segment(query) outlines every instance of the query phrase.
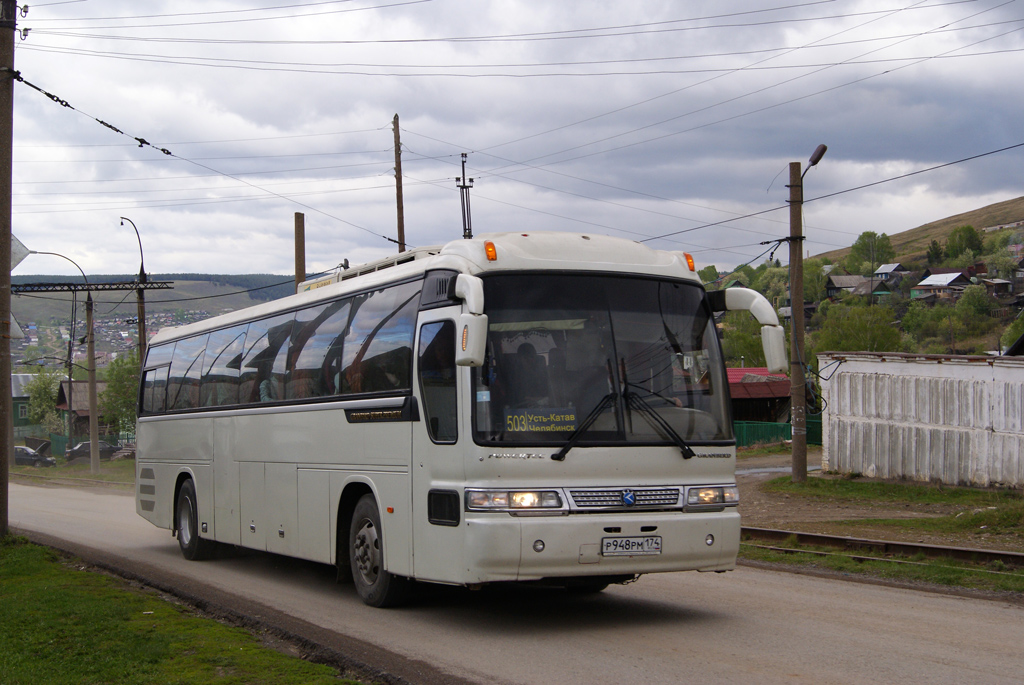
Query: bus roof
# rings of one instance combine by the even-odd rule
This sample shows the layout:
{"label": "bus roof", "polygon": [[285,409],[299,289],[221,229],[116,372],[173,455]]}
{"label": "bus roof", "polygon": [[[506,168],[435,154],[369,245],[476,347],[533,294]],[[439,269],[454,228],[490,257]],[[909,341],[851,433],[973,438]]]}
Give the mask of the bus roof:
{"label": "bus roof", "polygon": [[[273,315],[278,312],[301,307],[350,293],[356,293],[417,276],[431,269],[448,269],[475,275],[495,271],[546,270],[616,272],[659,276],[701,282],[681,252],[655,250],[635,241],[601,235],[537,231],[539,232],[482,234],[472,239],[452,241],[442,246],[419,248],[300,284],[306,289],[294,295],[183,326],[162,328],[149,343],[154,344]],[[494,244],[495,259],[488,260],[486,243]]]}

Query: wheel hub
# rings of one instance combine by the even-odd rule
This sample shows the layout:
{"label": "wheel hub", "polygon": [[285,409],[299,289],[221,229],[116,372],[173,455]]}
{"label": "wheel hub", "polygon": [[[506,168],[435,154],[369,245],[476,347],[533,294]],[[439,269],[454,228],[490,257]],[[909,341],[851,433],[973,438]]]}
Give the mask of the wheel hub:
{"label": "wheel hub", "polygon": [[355,537],[354,544],[354,559],[357,569],[365,582],[370,585],[376,582],[380,568],[380,555],[379,540],[376,528],[371,521],[366,520],[361,526]]}

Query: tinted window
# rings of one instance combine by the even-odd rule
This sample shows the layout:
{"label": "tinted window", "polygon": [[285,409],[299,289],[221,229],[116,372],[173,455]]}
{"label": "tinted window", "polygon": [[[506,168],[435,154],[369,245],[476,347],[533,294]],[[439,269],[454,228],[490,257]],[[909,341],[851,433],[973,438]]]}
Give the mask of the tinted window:
{"label": "tinted window", "polygon": [[196,337],[177,341],[172,359],[170,375],[168,381],[168,409],[191,409],[199,406],[199,390],[202,368],[202,360],[208,338],[207,334]]}
{"label": "tinted window", "polygon": [[457,397],[455,351],[455,326],[453,321],[424,324],[420,332],[418,365],[422,398],[427,427],[431,438],[436,442],[455,442],[458,436],[457,423]]}
{"label": "tinted window", "polygon": [[200,391],[201,406],[207,407],[238,404],[238,381],[247,326],[243,325],[211,333],[203,363],[202,383]]}
{"label": "tinted window", "polygon": [[355,393],[406,390],[410,388],[412,349],[420,283],[415,282],[357,296],[352,299],[353,318],[344,342],[341,379],[342,393]]}
{"label": "tinted window", "polygon": [[338,393],[341,354],[350,308],[350,301],[344,300],[297,311],[291,336],[286,393],[286,399],[301,399],[332,395]]}
{"label": "tinted window", "polygon": [[289,313],[272,318],[254,322],[249,325],[245,341],[245,351],[241,367],[239,387],[239,402],[244,403],[254,403],[284,400],[284,380],[288,347],[293,321],[293,314]]}
{"label": "tinted window", "polygon": [[166,388],[169,367],[165,365],[155,369],[146,370],[143,380],[142,412],[148,414],[165,412],[166,406]]}

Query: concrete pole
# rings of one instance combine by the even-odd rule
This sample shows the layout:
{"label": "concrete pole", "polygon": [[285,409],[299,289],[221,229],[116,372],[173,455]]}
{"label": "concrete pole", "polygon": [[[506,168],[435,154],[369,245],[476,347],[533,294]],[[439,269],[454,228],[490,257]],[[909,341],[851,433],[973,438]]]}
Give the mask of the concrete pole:
{"label": "concrete pole", "polygon": [[803,250],[802,217],[803,191],[802,184],[801,163],[793,162],[789,164],[790,178],[790,240],[790,301],[792,330],[791,335],[791,414],[792,436],[792,482],[801,483],[807,481],[806,418],[806,392],[803,362],[804,337]]}
{"label": "concrete pole", "polygon": [[0,0],[0,67],[3,71],[0,75],[0,419],[0,509],[0,539],[9,533],[8,502],[9,468],[13,457],[12,398],[10,333],[11,329],[11,243],[12,225],[11,220],[13,148],[14,40],[16,25],[17,6],[15,0]]}
{"label": "concrete pole", "polygon": [[304,214],[300,212],[295,212],[294,217],[295,280],[296,288],[296,293],[300,283],[306,280],[305,249],[304,226]]}
{"label": "concrete pole", "polygon": [[98,439],[98,407],[96,381],[95,348],[94,341],[93,301],[90,291],[87,295],[86,309],[87,313],[87,354],[89,414],[90,449],[90,472],[97,475],[100,471],[100,465]]}

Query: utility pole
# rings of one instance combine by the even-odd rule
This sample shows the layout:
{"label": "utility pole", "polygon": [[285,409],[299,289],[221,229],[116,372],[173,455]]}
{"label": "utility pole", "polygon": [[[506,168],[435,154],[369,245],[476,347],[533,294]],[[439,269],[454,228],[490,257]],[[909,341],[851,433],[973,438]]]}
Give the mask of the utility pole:
{"label": "utility pole", "polygon": [[[790,254],[790,295],[792,332],[791,337],[791,414],[792,436],[792,481],[798,483],[807,482],[806,385],[803,360],[804,338],[803,237],[802,220],[803,188],[803,175],[800,162],[791,162],[789,166],[790,176],[790,236],[789,240]],[[808,170],[819,162],[828,147],[819,144],[809,160]]]}
{"label": "utility pole", "polygon": [[462,153],[462,176],[456,179],[457,186],[460,190],[460,196],[462,209],[463,225],[463,239],[472,239],[471,211],[470,204],[470,190],[473,186],[474,179],[470,178],[467,179],[465,170],[467,158],[467,153]]}
{"label": "utility pole", "polygon": [[791,162],[789,166],[790,174],[790,242],[790,295],[792,332],[791,337],[791,415],[792,437],[792,482],[805,482],[807,478],[806,427],[806,397],[804,369],[802,355],[804,339],[803,276],[802,252],[803,248],[802,219],[803,187],[800,162]]}
{"label": "utility pole", "polygon": [[400,253],[406,251],[405,238],[404,209],[403,186],[401,159],[401,148],[400,137],[399,116],[396,112],[393,119],[394,142],[395,152],[395,170],[397,202],[397,233]]}
{"label": "utility pole", "polygon": [[12,227],[11,222],[13,125],[14,47],[17,9],[16,0],[0,0],[0,84],[0,419],[0,500],[0,539],[9,533],[8,501],[9,469],[13,451],[13,434],[10,418],[12,414],[11,354],[10,345],[11,323],[11,267]]}
{"label": "utility pole", "polygon": [[300,212],[295,212],[294,217],[295,281],[297,293],[300,283],[304,281],[306,276],[305,253],[304,222],[304,214]]}
{"label": "utility pole", "polygon": [[90,445],[90,473],[95,474],[100,474],[100,465],[98,439],[98,403],[97,398],[94,323],[93,311],[94,305],[90,290],[87,294],[86,306],[87,320],[87,352],[89,419]]}

